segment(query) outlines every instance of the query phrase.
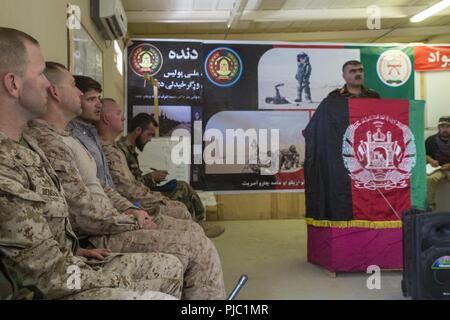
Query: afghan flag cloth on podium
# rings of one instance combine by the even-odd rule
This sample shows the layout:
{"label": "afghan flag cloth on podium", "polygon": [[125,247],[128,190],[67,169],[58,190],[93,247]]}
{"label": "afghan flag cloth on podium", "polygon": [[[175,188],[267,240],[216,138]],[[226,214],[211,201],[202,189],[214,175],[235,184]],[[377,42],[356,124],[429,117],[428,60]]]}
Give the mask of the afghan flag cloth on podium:
{"label": "afghan flag cloth on podium", "polygon": [[424,137],[423,101],[368,99],[350,99],[329,97],[322,102],[305,130],[306,152],[305,160],[306,206],[306,216],[311,224],[318,226],[359,226],[364,227],[389,226],[389,223],[376,224],[378,222],[392,222],[391,226],[398,226],[401,220],[402,212],[414,208],[426,209],[426,183]]}
{"label": "afghan flag cloth on podium", "polygon": [[[308,227],[308,256],[310,261],[325,264],[328,269],[354,271],[369,263],[383,265],[383,261],[377,261],[380,254],[399,258],[396,263],[388,262],[387,266],[401,265],[401,221],[402,213],[413,208],[426,209],[426,182],[424,136],[424,101],[370,99],[349,99],[338,97],[328,97],[319,106],[304,132],[306,145],[305,166],[306,220]],[[391,253],[388,247],[395,248]]]}

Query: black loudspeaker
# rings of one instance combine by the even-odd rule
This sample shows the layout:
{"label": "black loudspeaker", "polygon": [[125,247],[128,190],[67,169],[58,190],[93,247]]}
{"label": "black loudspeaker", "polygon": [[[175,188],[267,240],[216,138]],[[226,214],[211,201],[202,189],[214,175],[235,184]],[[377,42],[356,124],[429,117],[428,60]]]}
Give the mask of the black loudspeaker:
{"label": "black loudspeaker", "polygon": [[402,284],[403,296],[415,299],[450,299],[450,212],[425,212],[413,210],[403,214],[403,256],[404,264]]}

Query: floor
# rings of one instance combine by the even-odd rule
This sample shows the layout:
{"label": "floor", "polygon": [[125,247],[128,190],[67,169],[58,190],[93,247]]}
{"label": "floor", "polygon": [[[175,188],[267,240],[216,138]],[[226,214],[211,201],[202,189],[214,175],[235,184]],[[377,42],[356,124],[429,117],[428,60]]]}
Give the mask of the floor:
{"label": "floor", "polygon": [[241,221],[214,221],[227,229],[224,234],[213,240],[221,257],[227,293],[231,292],[242,274],[246,274],[249,279],[237,296],[236,300],[275,300],[320,299],[404,299],[401,290],[401,280],[402,276],[400,271],[387,271],[381,273],[381,289],[369,290],[366,285],[369,275],[364,273],[338,273],[336,278],[331,278],[319,267],[306,262],[306,226],[303,219],[297,220],[263,220]]}

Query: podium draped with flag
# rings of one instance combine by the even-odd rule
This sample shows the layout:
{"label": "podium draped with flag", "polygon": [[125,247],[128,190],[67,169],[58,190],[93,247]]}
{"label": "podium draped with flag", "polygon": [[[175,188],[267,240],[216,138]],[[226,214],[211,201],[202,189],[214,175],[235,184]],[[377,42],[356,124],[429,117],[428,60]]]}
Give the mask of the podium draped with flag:
{"label": "podium draped with flag", "polygon": [[372,99],[349,99],[338,97],[328,97],[319,106],[304,132],[306,144],[305,168],[306,218],[308,229],[308,261],[319,265],[333,272],[365,271],[369,265],[376,265],[383,269],[402,268],[402,236],[401,221],[402,213],[413,208],[426,209],[426,185],[424,135],[424,101]]}

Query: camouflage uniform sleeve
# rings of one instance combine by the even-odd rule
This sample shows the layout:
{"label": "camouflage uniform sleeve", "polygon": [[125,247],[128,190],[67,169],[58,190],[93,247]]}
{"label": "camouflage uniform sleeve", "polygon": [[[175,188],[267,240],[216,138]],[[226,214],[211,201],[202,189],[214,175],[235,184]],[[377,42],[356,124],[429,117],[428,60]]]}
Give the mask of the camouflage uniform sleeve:
{"label": "camouflage uniform sleeve", "polygon": [[7,267],[3,263],[3,253],[0,249],[0,300],[10,300],[15,298],[17,294],[18,286],[16,282],[13,279],[8,271]]}
{"label": "camouflage uniform sleeve", "polygon": [[[89,268],[80,258],[73,256],[71,252],[61,251],[58,243],[54,238],[47,220],[44,215],[46,211],[46,203],[40,196],[30,190],[19,181],[21,173],[0,165],[1,180],[0,185],[0,245],[5,254],[4,263],[17,274],[24,286],[32,285],[38,287],[48,299],[57,299],[89,289],[104,286],[117,286],[124,280],[119,276],[109,276],[100,272],[96,272]],[[80,269],[81,287],[77,289],[67,285],[70,275],[67,271],[73,265]]]}
{"label": "camouflage uniform sleeve", "polygon": [[157,185],[156,184],[152,177],[150,173],[146,174],[141,176],[142,181],[144,185],[145,185],[149,188],[153,188]]}
{"label": "camouflage uniform sleeve", "polygon": [[114,207],[115,208],[121,213],[131,208],[135,208],[135,207],[129,200],[124,197],[118,192],[112,188],[108,186],[103,186],[105,192]]}
{"label": "camouflage uniform sleeve", "polygon": [[[133,216],[123,215],[118,212],[113,208],[93,195],[89,189],[85,184],[75,162],[73,161],[74,157],[70,148],[65,147],[66,145],[61,141],[60,149],[55,152],[46,152],[53,168],[54,168],[62,184],[67,202],[68,202],[71,221],[77,234],[80,235],[96,235],[121,233],[125,231],[137,230],[138,228],[135,218]],[[127,202],[128,207],[133,205]]]}
{"label": "camouflage uniform sleeve", "polygon": [[128,168],[135,178],[138,181],[142,183],[150,189],[156,186],[155,182],[150,174],[143,175],[143,173],[140,168],[138,160],[136,154],[131,152],[128,148],[124,141],[125,140],[120,139],[116,144],[117,147],[125,156]]}
{"label": "camouflage uniform sleeve", "polygon": [[132,201],[139,201],[144,199],[149,202],[157,204],[157,203],[162,204],[164,198],[159,192],[153,192],[141,182],[135,179],[134,175],[131,172],[128,167],[125,156],[120,149],[117,148],[112,145],[104,145],[103,150],[106,156],[112,177],[117,191],[123,196]]}

